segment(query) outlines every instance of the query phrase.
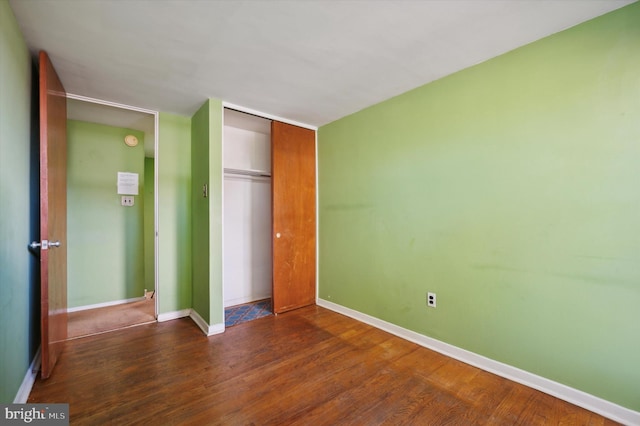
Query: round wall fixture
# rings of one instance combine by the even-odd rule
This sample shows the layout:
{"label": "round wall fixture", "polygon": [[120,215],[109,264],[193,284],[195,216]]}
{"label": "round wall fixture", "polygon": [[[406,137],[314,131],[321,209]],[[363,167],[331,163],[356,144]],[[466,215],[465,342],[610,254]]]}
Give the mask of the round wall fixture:
{"label": "round wall fixture", "polygon": [[133,147],[137,146],[138,142],[138,140],[136,136],[132,135],[127,135],[124,139],[125,144],[131,147]]}

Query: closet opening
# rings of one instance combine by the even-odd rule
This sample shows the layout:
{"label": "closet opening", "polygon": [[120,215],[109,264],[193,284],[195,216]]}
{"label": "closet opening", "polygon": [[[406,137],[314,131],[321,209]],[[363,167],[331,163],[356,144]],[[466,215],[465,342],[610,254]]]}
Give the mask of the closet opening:
{"label": "closet opening", "polygon": [[272,276],[273,266],[272,243],[272,197],[271,174],[271,120],[231,109],[224,108],[223,129],[223,295],[225,314],[225,326],[227,327],[272,314]]}

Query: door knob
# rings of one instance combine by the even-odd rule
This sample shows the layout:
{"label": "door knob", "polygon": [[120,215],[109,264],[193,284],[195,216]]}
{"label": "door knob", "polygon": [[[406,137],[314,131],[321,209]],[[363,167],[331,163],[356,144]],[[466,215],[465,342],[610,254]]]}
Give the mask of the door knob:
{"label": "door knob", "polygon": [[34,250],[38,248],[40,248],[43,250],[47,250],[51,247],[60,247],[61,244],[60,241],[51,242],[47,240],[42,240],[42,242],[34,241],[33,241],[28,245],[29,249]]}
{"label": "door knob", "polygon": [[276,238],[280,238],[281,236],[281,234],[280,233],[276,233]]}

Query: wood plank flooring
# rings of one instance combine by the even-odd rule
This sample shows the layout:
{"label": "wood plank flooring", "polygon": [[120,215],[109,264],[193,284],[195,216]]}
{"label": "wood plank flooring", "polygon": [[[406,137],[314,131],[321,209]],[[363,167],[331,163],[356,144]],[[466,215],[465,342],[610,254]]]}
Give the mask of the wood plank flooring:
{"label": "wood plank flooring", "polygon": [[102,333],[146,323],[155,322],[155,301],[152,299],[145,299],[137,301],[110,306],[73,312],[68,313],[68,339],[72,339],[80,337]]}
{"label": "wood plank flooring", "polygon": [[454,360],[344,316],[316,306],[311,306],[276,316],[266,317],[229,328],[224,334],[206,337],[189,318],[145,325],[67,342],[56,369],[48,380],[37,379],[28,402],[69,403],[71,424],[280,425],[556,425],[612,425],[616,423],[568,403]]}

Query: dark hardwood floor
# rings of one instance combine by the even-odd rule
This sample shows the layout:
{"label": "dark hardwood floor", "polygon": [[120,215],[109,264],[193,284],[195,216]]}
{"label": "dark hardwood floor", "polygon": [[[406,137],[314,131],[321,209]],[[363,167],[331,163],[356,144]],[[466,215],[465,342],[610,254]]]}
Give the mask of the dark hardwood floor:
{"label": "dark hardwood floor", "polygon": [[67,342],[59,363],[48,380],[37,379],[28,402],[69,403],[71,424],[299,425],[446,425],[558,425],[612,425],[616,423],[550,396],[454,360],[344,316],[316,306],[311,306],[276,316],[270,316],[229,328],[225,333],[207,338],[189,318],[150,324]]}

